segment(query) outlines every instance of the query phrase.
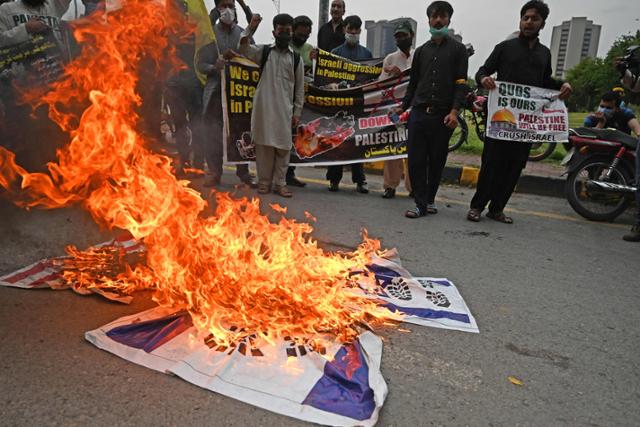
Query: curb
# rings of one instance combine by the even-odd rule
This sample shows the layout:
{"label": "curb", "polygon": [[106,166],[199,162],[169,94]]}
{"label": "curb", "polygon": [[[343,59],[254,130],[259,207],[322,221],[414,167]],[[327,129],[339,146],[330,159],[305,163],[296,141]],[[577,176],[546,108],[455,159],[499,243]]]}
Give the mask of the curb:
{"label": "curb", "polygon": [[[565,198],[565,179],[561,178],[530,175],[522,175],[519,180],[515,192],[520,193],[562,198]],[[468,187],[476,187],[479,174],[479,168],[467,166],[446,166],[443,172],[442,181],[446,183]],[[365,172],[377,175],[382,175],[382,167],[378,166],[374,167],[369,166],[374,164],[367,163],[365,166]]]}

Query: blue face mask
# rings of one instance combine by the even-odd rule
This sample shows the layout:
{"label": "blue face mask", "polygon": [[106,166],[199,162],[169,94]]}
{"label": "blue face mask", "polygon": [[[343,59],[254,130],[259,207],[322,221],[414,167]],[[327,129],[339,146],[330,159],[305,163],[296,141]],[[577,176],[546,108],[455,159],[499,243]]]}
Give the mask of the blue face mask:
{"label": "blue face mask", "polygon": [[608,118],[612,117],[614,113],[614,110],[610,108],[599,107],[598,110],[598,112],[603,113],[604,116]]}
{"label": "blue face mask", "polygon": [[448,36],[448,26],[443,26],[442,28],[438,29],[434,27],[430,27],[430,32],[432,36],[432,37],[439,38]]}

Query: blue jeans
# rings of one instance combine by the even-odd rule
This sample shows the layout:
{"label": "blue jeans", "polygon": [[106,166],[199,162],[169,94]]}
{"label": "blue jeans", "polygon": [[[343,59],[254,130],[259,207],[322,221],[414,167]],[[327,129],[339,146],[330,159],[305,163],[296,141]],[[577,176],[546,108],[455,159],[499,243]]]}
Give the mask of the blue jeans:
{"label": "blue jeans", "polygon": [[635,178],[636,194],[636,225],[640,226],[640,137],[636,149],[636,174]]}

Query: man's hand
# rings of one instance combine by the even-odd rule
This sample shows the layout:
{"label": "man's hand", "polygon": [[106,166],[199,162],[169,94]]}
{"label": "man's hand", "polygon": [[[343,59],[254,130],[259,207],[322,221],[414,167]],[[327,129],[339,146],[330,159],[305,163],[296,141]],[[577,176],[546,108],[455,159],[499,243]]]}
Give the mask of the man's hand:
{"label": "man's hand", "polygon": [[223,58],[219,57],[218,57],[215,64],[214,63],[214,68],[218,71],[219,71],[223,70],[226,62]]}
{"label": "man's hand", "polygon": [[298,127],[300,123],[300,117],[293,116],[292,119],[291,123],[291,127],[294,129]]}
{"label": "man's hand", "polygon": [[402,70],[398,67],[394,65],[392,65],[394,66],[386,67],[384,71],[389,74],[395,77],[397,77],[401,75],[402,74]]}
{"label": "man's hand", "polygon": [[49,28],[45,23],[35,18],[30,18],[25,25],[26,29],[29,34],[34,34],[46,32]]}
{"label": "man's hand", "polygon": [[318,48],[315,48],[310,51],[310,55],[309,56],[311,60],[316,60],[318,56],[319,51]]}
{"label": "man's hand", "polygon": [[249,24],[249,29],[253,32],[255,32],[260,24],[262,20],[262,18],[260,14],[253,14],[253,15]]}
{"label": "man's hand", "polygon": [[492,77],[488,76],[483,78],[482,77],[481,83],[484,88],[488,90],[492,90],[496,88],[495,80]]}
{"label": "man's hand", "polygon": [[559,99],[564,100],[566,100],[571,94],[573,90],[570,84],[565,82],[561,87],[560,90]]}
{"label": "man's hand", "polygon": [[236,57],[240,57],[241,55],[237,52],[231,49],[227,49],[223,54],[223,58],[228,61]]}
{"label": "man's hand", "polygon": [[458,123],[457,112],[453,111],[451,111],[444,119],[444,124],[450,129],[455,129],[458,125]]}

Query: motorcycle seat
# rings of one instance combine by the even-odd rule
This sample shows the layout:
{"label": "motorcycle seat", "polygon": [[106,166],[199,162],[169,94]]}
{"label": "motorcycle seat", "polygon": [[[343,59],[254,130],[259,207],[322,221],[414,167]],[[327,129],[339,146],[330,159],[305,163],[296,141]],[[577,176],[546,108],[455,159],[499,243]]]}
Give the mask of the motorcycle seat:
{"label": "motorcycle seat", "polygon": [[638,143],[638,139],[625,133],[612,128],[601,129],[597,128],[579,127],[581,128],[570,129],[576,136],[584,138],[601,140],[620,143],[630,150],[635,150]]}

